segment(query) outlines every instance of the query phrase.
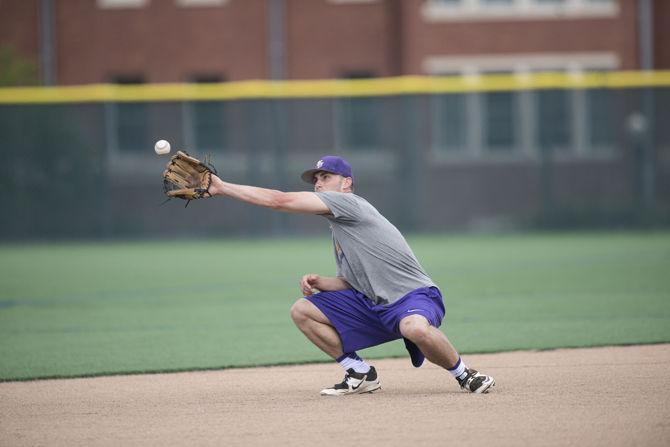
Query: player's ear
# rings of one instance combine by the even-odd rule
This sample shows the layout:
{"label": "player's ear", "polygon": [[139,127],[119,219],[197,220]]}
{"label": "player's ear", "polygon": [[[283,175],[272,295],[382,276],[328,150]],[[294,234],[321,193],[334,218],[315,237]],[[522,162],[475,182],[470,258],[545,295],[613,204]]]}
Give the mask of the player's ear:
{"label": "player's ear", "polygon": [[352,187],[353,181],[351,177],[344,177],[344,180],[342,185],[343,187],[343,189],[352,189]]}

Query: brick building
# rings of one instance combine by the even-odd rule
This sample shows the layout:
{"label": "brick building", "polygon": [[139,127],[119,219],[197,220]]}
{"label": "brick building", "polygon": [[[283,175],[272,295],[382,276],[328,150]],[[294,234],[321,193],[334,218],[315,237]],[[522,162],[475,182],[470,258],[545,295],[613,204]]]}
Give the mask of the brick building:
{"label": "brick building", "polygon": [[[502,228],[531,225],[535,222],[606,224],[648,219],[652,211],[670,223],[670,129],[665,124],[670,114],[668,89],[567,88],[447,93],[409,96],[309,98],[275,100],[104,102],[0,107],[0,148],[11,166],[43,160],[50,185],[27,189],[17,176],[15,209],[23,210],[26,194],[35,193],[35,202],[53,204],[53,209],[31,207],[34,216],[10,211],[3,235],[66,234],[73,228],[57,196],[51,201],[53,166],[68,166],[84,154],[92,160],[91,172],[105,181],[74,185],[65,173],[59,184],[63,190],[92,191],[92,203],[79,216],[88,234],[121,235],[181,232],[192,235],[194,220],[185,213],[179,222],[155,206],[162,198],[155,179],[156,161],[152,148],[156,139],[168,139],[176,147],[214,155],[232,181],[290,190],[305,188],[294,173],[327,152],[341,154],[355,164],[362,192],[404,229],[439,231],[445,228]],[[13,46],[23,57],[37,61],[44,84],[208,82],[254,79],[307,79],[491,73],[526,73],[549,70],[570,72],[670,68],[670,0],[0,0],[0,47]],[[204,220],[199,230],[208,234],[284,233],[318,230],[318,224],[291,216],[271,215],[229,203]]]}
{"label": "brick building", "polygon": [[643,68],[670,69],[670,4],[659,0],[66,0],[0,0],[0,45],[15,47],[22,55],[39,62],[44,82],[65,85],[105,82],[182,82],[280,78],[302,79],[460,73],[553,70],[631,70]]}

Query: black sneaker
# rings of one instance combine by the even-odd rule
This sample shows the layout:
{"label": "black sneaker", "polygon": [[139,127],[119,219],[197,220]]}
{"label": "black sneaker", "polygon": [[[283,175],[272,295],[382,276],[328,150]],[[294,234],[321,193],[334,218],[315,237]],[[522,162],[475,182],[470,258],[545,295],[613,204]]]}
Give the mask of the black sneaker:
{"label": "black sneaker", "polygon": [[355,369],[348,369],[342,382],[331,387],[321,390],[320,395],[337,396],[352,394],[370,393],[381,388],[375,368],[371,367],[367,373],[358,373],[353,370]]}
{"label": "black sneaker", "polygon": [[493,377],[482,374],[473,369],[466,369],[466,376],[461,379],[457,379],[462,389],[474,393],[486,393],[495,385],[495,381]]}

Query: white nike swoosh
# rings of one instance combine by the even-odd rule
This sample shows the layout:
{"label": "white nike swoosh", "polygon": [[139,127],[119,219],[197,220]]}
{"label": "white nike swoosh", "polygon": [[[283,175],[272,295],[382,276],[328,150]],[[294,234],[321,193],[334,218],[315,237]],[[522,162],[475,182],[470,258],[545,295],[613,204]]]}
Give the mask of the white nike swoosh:
{"label": "white nike swoosh", "polygon": [[407,313],[412,312],[420,311],[422,309],[410,309],[406,311]]}
{"label": "white nike swoosh", "polygon": [[352,390],[356,390],[365,382],[367,378],[367,374],[364,376],[359,384],[355,386],[352,385]]}

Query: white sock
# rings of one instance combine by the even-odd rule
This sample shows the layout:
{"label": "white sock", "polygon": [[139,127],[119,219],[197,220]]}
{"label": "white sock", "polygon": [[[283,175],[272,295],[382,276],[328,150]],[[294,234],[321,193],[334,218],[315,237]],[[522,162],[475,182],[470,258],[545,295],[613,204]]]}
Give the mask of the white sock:
{"label": "white sock", "polygon": [[463,363],[460,357],[457,363],[453,368],[449,369],[448,370],[452,376],[458,380],[459,380],[466,376],[467,374],[467,368],[464,362]]}
{"label": "white sock", "polygon": [[360,373],[366,373],[370,370],[370,366],[356,354],[355,358],[348,356],[343,356],[338,359],[338,362],[343,369],[347,370],[353,368],[355,372]]}

